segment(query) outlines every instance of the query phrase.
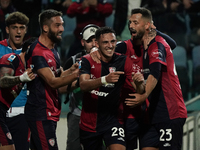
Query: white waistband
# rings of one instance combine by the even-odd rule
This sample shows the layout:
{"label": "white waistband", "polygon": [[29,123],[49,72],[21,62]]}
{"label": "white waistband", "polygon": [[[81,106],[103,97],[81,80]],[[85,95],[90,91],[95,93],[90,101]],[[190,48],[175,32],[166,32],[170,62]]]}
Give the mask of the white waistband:
{"label": "white waistband", "polygon": [[24,106],[20,106],[22,107],[10,107],[8,111],[7,112],[6,117],[12,117],[16,116],[20,114],[24,114]]}

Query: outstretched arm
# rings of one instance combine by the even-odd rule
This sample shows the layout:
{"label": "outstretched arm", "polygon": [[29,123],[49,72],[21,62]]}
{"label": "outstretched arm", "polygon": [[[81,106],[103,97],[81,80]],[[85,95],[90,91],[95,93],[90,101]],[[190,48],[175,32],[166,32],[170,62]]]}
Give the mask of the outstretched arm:
{"label": "outstretched arm", "polygon": [[52,88],[56,89],[60,87],[64,86],[71,83],[72,82],[77,79],[78,75],[78,68],[74,71],[69,74],[69,72],[67,72],[67,75],[62,74],[60,77],[55,77],[54,73],[52,71],[49,67],[45,67],[45,68],[38,69],[37,72],[38,75]]}
{"label": "outstretched arm", "polygon": [[1,67],[0,70],[0,88],[7,88],[12,87],[20,83],[24,82],[28,82],[34,79],[35,77],[35,75],[33,74],[31,69],[29,67],[22,75],[18,76],[13,76],[14,74],[14,70],[11,68],[5,67]]}
{"label": "outstretched arm", "polygon": [[103,84],[112,83],[118,82],[118,80],[121,74],[124,74],[124,72],[118,71],[110,73],[108,75],[95,79],[90,79],[90,74],[81,74],[79,79],[80,81],[80,87],[82,91],[89,91],[97,88],[103,85]]}

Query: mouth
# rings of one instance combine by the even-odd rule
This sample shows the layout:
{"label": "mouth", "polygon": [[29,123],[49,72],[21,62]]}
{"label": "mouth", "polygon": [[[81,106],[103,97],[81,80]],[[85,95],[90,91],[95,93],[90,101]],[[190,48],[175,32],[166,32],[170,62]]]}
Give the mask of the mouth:
{"label": "mouth", "polygon": [[15,36],[16,41],[17,40],[20,40],[21,38],[21,36]]}
{"label": "mouth", "polygon": [[62,38],[62,34],[58,34],[57,37],[58,38]]}
{"label": "mouth", "polygon": [[132,35],[134,35],[138,32],[136,30],[132,29],[130,29],[131,36]]}
{"label": "mouth", "polygon": [[114,51],[111,49],[105,50],[109,53],[112,53]]}

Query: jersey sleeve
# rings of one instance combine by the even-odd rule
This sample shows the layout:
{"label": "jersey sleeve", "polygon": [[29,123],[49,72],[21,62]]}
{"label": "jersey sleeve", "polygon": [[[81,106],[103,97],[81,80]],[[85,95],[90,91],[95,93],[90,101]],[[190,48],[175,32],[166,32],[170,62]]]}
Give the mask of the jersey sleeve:
{"label": "jersey sleeve", "polygon": [[32,61],[32,62],[34,65],[34,70],[37,71],[37,70],[42,68],[49,67],[49,66],[46,61],[44,57],[40,56],[33,56]]}
{"label": "jersey sleeve", "polygon": [[151,44],[149,48],[148,49],[149,60],[149,64],[151,64],[155,62],[157,62],[161,63],[161,64],[166,66],[167,65],[166,60],[166,50],[163,44],[159,42],[154,42],[156,43]]}
{"label": "jersey sleeve", "polygon": [[127,46],[125,42],[124,41],[122,42],[118,42],[116,46],[115,52],[122,54],[125,54],[127,49]]}
{"label": "jersey sleeve", "polygon": [[177,45],[175,41],[169,36],[157,30],[157,35],[159,35],[163,37],[170,46],[173,51],[174,47],[175,49]]}
{"label": "jersey sleeve", "polygon": [[9,54],[5,55],[0,59],[0,67],[4,67],[11,68],[14,70],[16,70],[17,69],[19,65],[19,61],[20,61],[18,57],[16,57],[18,56],[14,54],[8,55]]}
{"label": "jersey sleeve", "polygon": [[90,71],[91,67],[89,62],[86,58],[82,57],[82,58],[79,62],[80,75],[83,74],[91,74]]}

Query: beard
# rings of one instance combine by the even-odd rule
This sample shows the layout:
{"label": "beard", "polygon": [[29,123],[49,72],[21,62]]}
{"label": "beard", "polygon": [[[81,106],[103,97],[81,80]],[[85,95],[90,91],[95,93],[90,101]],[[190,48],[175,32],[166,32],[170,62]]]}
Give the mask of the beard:
{"label": "beard", "polygon": [[47,35],[50,40],[55,43],[59,43],[62,39],[61,38],[57,38],[55,31],[54,33],[50,28],[48,35]]}
{"label": "beard", "polygon": [[[138,31],[134,30],[135,29],[129,29],[131,35],[133,39],[137,40],[138,39],[142,39],[145,33],[145,31],[140,31],[142,30]],[[136,36],[132,36],[132,33],[135,33],[133,34],[137,33]]]}

